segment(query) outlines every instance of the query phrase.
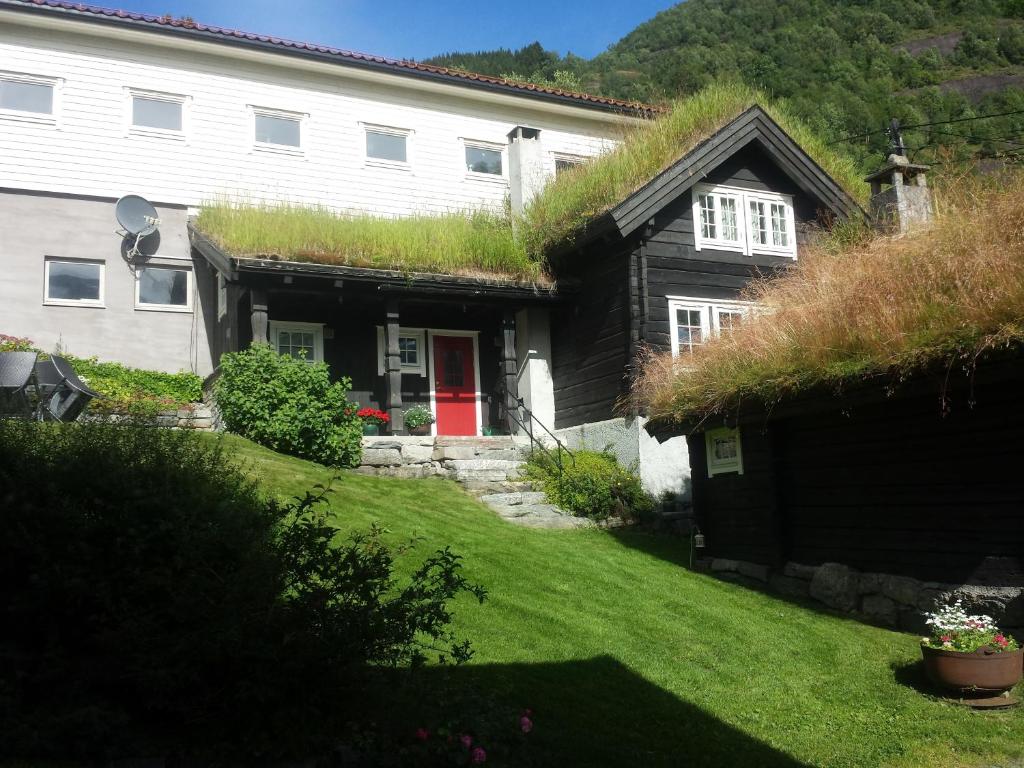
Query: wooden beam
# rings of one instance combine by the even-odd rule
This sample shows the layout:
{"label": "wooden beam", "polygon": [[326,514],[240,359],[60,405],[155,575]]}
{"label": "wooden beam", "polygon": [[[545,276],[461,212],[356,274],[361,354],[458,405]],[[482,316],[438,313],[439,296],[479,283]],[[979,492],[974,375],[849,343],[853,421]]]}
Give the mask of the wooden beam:
{"label": "wooden beam", "polygon": [[385,367],[386,409],[390,419],[390,426],[392,434],[404,434],[404,419],[402,395],[401,364],[399,345],[399,302],[394,299],[389,299],[386,304],[385,339]]}
{"label": "wooden beam", "polygon": [[518,367],[516,349],[516,328],[515,313],[511,310],[505,310],[503,314],[502,329],[501,374],[504,378],[505,402],[506,417],[508,421],[509,433],[514,434],[518,426],[508,414],[516,413],[519,407],[518,398]]}
{"label": "wooden beam", "polygon": [[251,309],[252,343],[269,343],[268,330],[268,298],[265,289],[255,288],[250,288]]}

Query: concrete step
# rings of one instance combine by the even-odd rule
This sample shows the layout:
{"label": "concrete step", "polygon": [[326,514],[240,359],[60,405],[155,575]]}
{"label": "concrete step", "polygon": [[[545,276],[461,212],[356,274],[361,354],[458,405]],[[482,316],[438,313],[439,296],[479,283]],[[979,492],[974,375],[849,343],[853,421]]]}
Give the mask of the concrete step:
{"label": "concrete step", "polygon": [[530,492],[536,490],[533,483],[527,481],[506,479],[497,481],[476,479],[470,479],[459,482],[469,493],[477,496],[497,494]]}
{"label": "concrete step", "polygon": [[489,494],[480,497],[481,501],[492,506],[498,505],[505,506],[532,505],[546,503],[546,494],[542,491],[522,491],[518,492]]}

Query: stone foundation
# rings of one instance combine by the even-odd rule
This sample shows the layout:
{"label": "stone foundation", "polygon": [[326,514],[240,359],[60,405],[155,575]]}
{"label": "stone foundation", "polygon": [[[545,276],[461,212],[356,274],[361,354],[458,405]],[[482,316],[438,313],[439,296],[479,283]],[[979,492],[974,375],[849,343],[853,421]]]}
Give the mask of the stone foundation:
{"label": "stone foundation", "polygon": [[[204,431],[219,431],[220,426],[212,409],[204,403],[195,403],[179,409],[162,411],[156,415],[155,424],[160,427]],[[129,421],[129,417],[118,413],[105,414],[98,414],[87,411],[81,418],[82,421],[108,421],[116,423]]]}
{"label": "stone foundation", "polygon": [[760,583],[773,592],[786,596],[813,600],[832,609],[862,617],[876,624],[918,633],[925,632],[923,613],[932,611],[936,605],[960,598],[969,612],[991,615],[1003,629],[1020,635],[1024,633],[1024,571],[1021,561],[1014,558],[986,557],[968,584],[952,584],[917,580],[911,577],[858,571],[843,564],[831,563],[813,566],[790,562],[780,569],[747,562],[720,558],[710,560],[709,567],[712,572],[728,576],[735,574]]}

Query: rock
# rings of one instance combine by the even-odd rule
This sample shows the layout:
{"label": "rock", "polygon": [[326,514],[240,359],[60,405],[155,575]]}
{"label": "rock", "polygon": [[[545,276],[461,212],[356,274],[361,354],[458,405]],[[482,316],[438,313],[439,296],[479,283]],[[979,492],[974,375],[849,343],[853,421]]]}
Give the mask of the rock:
{"label": "rock", "polygon": [[740,561],[738,564],[738,571],[740,574],[759,581],[767,583],[769,581],[770,569],[768,566],[750,562]]}
{"label": "rock", "polygon": [[858,606],[858,573],[847,566],[837,563],[825,563],[817,569],[810,584],[810,595],[826,605],[845,611],[854,611]]}
{"label": "rock", "polygon": [[532,492],[527,491],[516,493],[500,493],[481,496],[480,500],[490,505],[498,504],[508,506],[541,504],[545,503],[545,496],[544,492]]}
{"label": "rock", "polygon": [[376,466],[396,466],[402,464],[401,455],[397,448],[371,448],[369,449],[364,449],[361,461],[361,465]]}
{"label": "rock", "polygon": [[920,582],[910,577],[885,575],[881,580],[881,590],[882,594],[903,605],[916,607],[921,587]]}
{"label": "rock", "polygon": [[807,581],[812,580],[817,569],[817,566],[810,566],[791,562],[787,562],[784,567],[783,574],[788,577],[801,579]]}
{"label": "rock", "polygon": [[431,462],[434,450],[432,446],[426,446],[415,444],[410,444],[402,447],[401,452],[402,457],[405,462],[411,464],[422,464]]}
{"label": "rock", "polygon": [[769,580],[769,585],[773,590],[782,595],[790,597],[807,597],[809,593],[809,582],[803,579],[779,574],[773,574]]}
{"label": "rock", "polygon": [[369,450],[379,449],[382,450],[392,450],[401,451],[403,444],[395,440],[372,438],[368,439],[364,437],[363,448]]}
{"label": "rock", "polygon": [[480,458],[465,460],[447,460],[443,463],[445,467],[456,471],[475,471],[482,470],[487,471],[491,470],[514,471],[518,470],[521,465],[520,461],[501,460]]}
{"label": "rock", "polygon": [[738,569],[739,563],[734,560],[722,558],[714,558],[711,563],[711,570],[714,572],[736,572]]}
{"label": "rock", "polygon": [[934,612],[940,605],[947,604],[951,591],[937,587],[924,587],[918,594],[916,608],[922,612]]}
{"label": "rock", "polygon": [[867,594],[882,593],[882,580],[885,578],[885,574],[873,573],[861,573],[859,579],[858,590],[862,595]]}
{"label": "rock", "polygon": [[861,611],[867,618],[887,626],[895,626],[899,623],[900,611],[895,601],[883,595],[874,594],[864,597],[862,604]]}

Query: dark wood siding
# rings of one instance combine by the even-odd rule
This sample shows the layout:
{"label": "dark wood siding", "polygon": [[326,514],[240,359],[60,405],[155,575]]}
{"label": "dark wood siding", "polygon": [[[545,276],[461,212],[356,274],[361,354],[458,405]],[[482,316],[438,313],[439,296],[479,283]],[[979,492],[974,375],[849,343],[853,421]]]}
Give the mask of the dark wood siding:
{"label": "dark wood siding", "polygon": [[598,247],[579,260],[578,276],[582,281],[579,292],[570,304],[553,312],[551,328],[554,393],[555,399],[555,427],[560,428],[613,418],[616,401],[625,392],[629,351],[630,300],[629,293],[629,251],[619,250],[602,253]]}
{"label": "dark wood siding", "polygon": [[[645,262],[647,309],[644,340],[655,348],[665,350],[670,346],[669,296],[715,299],[736,299],[744,288],[756,277],[773,275],[792,264],[789,258],[770,256],[746,256],[733,252],[706,248],[696,251],[691,195],[688,191],[657,214],[645,240]],[[763,154],[755,144],[738,153],[707,175],[705,182],[793,195],[798,243],[804,240],[808,226],[818,220],[819,214],[812,199],[804,193]]]}
{"label": "dark wood siding", "polygon": [[[1019,478],[1023,455],[1019,437],[1024,429],[1024,411],[1018,395],[1024,379],[988,381],[980,371],[973,388],[946,393],[953,408],[943,417],[938,384],[929,395],[891,399],[778,420],[742,429],[745,474],[707,477],[698,464],[704,461],[703,435],[691,436],[695,507],[707,530],[712,554],[770,564],[784,559],[813,565],[836,561],[864,570],[908,575],[943,582],[968,578],[986,556],[1020,557],[1024,551],[1024,485]],[[775,509],[767,502],[770,483],[775,483]],[[755,544],[761,537],[772,546],[759,551]],[[773,442],[772,451],[763,451],[766,436]]]}

